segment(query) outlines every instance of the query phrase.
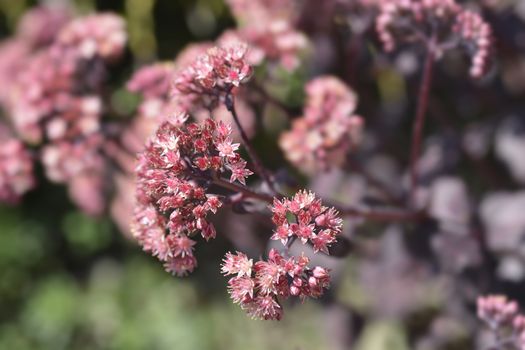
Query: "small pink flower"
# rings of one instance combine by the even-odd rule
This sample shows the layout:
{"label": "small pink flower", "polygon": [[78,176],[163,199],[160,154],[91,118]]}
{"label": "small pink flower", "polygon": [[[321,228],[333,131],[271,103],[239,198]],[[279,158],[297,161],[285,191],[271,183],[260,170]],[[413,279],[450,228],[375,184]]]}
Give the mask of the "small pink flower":
{"label": "small pink flower", "polygon": [[218,144],[217,143],[217,148],[219,151],[219,155],[222,157],[228,157],[232,158],[237,156],[235,152],[239,149],[240,144],[238,143],[232,143],[232,140],[228,139],[226,139]]}
{"label": "small pink flower", "polygon": [[477,307],[478,317],[494,327],[498,327],[510,323],[518,311],[518,304],[514,301],[509,301],[504,295],[490,295],[486,297],[479,297],[477,301]]}
{"label": "small pink flower", "polygon": [[246,304],[252,301],[254,295],[255,281],[251,278],[247,276],[243,277],[235,277],[231,278],[228,282],[228,291],[234,303],[239,304]]}
{"label": "small pink flower", "polygon": [[246,184],[246,183],[245,179],[251,175],[253,174],[253,172],[246,168],[246,162],[242,160],[239,161],[232,164],[228,165],[228,167],[231,171],[230,183],[231,182],[237,181],[244,185]]}
{"label": "small pink flower", "polygon": [[227,253],[223,261],[221,272],[226,275],[236,275],[239,277],[247,276],[251,276],[253,263],[253,259],[248,259],[246,255],[242,253],[238,253],[234,255],[230,253]]}

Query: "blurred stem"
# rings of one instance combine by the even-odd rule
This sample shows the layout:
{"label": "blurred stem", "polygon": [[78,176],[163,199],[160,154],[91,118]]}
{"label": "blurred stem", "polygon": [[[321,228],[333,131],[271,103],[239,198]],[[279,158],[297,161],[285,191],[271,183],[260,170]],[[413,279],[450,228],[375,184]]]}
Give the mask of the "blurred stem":
{"label": "blurred stem", "polygon": [[[425,211],[414,211],[405,209],[401,209],[389,207],[346,206],[333,204],[330,204],[344,216],[364,218],[362,219],[378,222],[418,222],[428,217]],[[241,193],[244,198],[254,198],[272,205],[274,198],[281,198],[282,196],[278,194],[276,197],[267,194],[256,192],[245,186],[232,183],[217,176],[214,176],[211,183],[237,193]],[[195,174],[189,174],[191,176],[202,179],[204,179]]]}
{"label": "blurred stem", "polygon": [[505,338],[501,338],[501,336],[497,339],[496,343],[488,347],[487,350],[503,350],[516,343],[516,337],[514,336],[509,337]]}
{"label": "blurred stem", "polygon": [[216,185],[235,192],[240,193],[246,198],[252,198],[260,200],[265,202],[272,203],[274,197],[270,195],[265,194],[252,191],[252,190],[247,187],[235,184],[217,177],[211,182]]}
{"label": "blurred stem", "polygon": [[[333,205],[343,216],[358,217],[368,220],[379,222],[415,222],[423,220],[427,217],[426,213],[422,211],[414,211],[403,209],[391,208],[387,207],[381,208],[377,208],[361,206],[349,207]],[[272,204],[274,197],[270,195],[265,194],[252,191],[250,188],[232,183],[217,177],[212,182],[217,185],[229,190],[240,193],[246,198],[253,198]]]}
{"label": "blurred stem", "polygon": [[386,208],[360,207],[344,207],[340,208],[336,207],[343,216],[357,217],[376,222],[418,222],[427,218],[427,214],[423,211],[415,211],[403,209],[392,208],[384,207]]}
{"label": "blurred stem", "polygon": [[410,163],[410,187],[409,200],[411,205],[415,205],[415,195],[418,183],[418,165],[417,163],[420,156],[424,124],[427,112],[430,89],[432,82],[433,65],[436,56],[435,53],[436,39],[434,34],[427,46],[427,50],[423,70],[423,74],[419,90],[417,108],[413,126]]}
{"label": "blurred stem", "polygon": [[277,194],[278,192],[275,187],[273,180],[271,176],[263,164],[252,145],[239,120],[235,107],[234,98],[232,94],[228,93],[225,100],[225,104],[228,110],[232,115],[236,125],[240,133],[242,141],[251,159],[254,164],[256,172],[266,183],[274,194]]}

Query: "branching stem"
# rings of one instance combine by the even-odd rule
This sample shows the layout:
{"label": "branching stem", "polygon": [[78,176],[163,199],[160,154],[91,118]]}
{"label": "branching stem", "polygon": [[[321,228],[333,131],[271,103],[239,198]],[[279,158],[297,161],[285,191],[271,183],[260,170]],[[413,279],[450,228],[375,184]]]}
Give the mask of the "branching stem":
{"label": "branching stem", "polygon": [[273,180],[267,169],[265,169],[261,160],[252,145],[239,120],[235,107],[234,97],[231,93],[227,93],[225,103],[228,110],[232,115],[232,116],[241,136],[242,141],[254,165],[255,169],[257,173],[265,182],[274,194],[277,194],[278,192],[275,187]]}
{"label": "branching stem", "polygon": [[435,37],[432,37],[427,47],[427,51],[423,69],[423,74],[419,90],[417,107],[413,125],[410,164],[410,187],[409,198],[410,204],[415,205],[415,195],[418,183],[418,160],[420,156],[423,131],[427,112],[430,89],[432,82],[433,66],[435,58]]}

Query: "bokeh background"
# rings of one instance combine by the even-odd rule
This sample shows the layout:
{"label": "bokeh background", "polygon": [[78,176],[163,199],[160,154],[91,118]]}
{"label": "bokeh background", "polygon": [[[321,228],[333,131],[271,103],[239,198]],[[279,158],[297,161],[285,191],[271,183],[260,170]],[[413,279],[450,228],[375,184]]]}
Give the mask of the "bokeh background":
{"label": "bokeh background", "polygon": [[[252,321],[227,297],[226,280],[218,274],[221,258],[232,246],[223,234],[210,245],[201,244],[198,251],[199,267],[191,276],[182,279],[166,274],[156,260],[123,235],[109,217],[92,218],[73,207],[64,187],[48,183],[42,175],[39,184],[18,207],[0,207],[0,349],[205,349],[348,349],[364,350],[447,349],[474,349],[482,334],[478,332],[474,302],[479,293],[500,292],[525,302],[525,110],[525,5],[519,1],[486,1],[485,14],[495,31],[498,52],[495,67],[482,82],[469,81],[461,57],[448,57],[438,68],[432,97],[423,166],[424,181],[430,193],[447,193],[435,207],[434,220],[407,226],[347,223],[359,237],[358,252],[343,259],[333,259],[326,262],[335,271],[335,286],[322,300],[286,305],[286,315],[281,322]],[[367,168],[396,192],[404,180],[397,160],[406,161],[420,63],[418,53],[408,49],[393,57],[382,56],[372,42],[360,57],[336,47],[332,54],[344,57],[335,66],[319,65],[305,74],[313,75],[321,71],[338,74],[351,84],[360,96],[359,112],[367,118],[367,128],[374,129],[363,154]],[[113,107],[124,114],[132,111],[138,102],[121,87],[137,67],[158,60],[172,60],[187,43],[215,39],[223,30],[236,24],[223,0],[72,0],[79,13],[110,10],[126,18],[130,42],[125,59],[112,71]],[[359,173],[350,176],[334,173],[318,177],[311,185],[318,192],[349,202],[365,197],[366,181]],[[37,2],[26,0],[0,0],[0,36],[9,37],[21,15]],[[287,77],[291,92],[281,96],[289,106],[300,110],[303,77]],[[471,235],[447,231],[438,220],[472,220],[479,229]],[[227,215],[218,219],[223,221],[222,230],[251,231],[254,225],[249,218],[231,222]],[[267,140],[256,140],[266,152],[261,155],[275,168],[283,159],[274,146],[262,147]],[[320,51],[333,44],[324,39],[331,32],[318,28],[314,49]]]}

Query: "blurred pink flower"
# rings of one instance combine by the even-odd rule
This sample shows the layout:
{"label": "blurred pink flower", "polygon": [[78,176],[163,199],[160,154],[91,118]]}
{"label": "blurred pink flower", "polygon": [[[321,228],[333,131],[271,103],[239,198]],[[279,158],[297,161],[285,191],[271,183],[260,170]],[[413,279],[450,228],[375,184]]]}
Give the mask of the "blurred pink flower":
{"label": "blurred pink flower", "polygon": [[67,7],[59,5],[39,6],[31,9],[24,14],[17,26],[16,35],[21,40],[26,42],[35,48],[49,45],[54,41],[57,34],[72,18],[72,11]]}
{"label": "blurred pink flower", "polygon": [[355,93],[336,77],[328,76],[323,76],[310,81],[306,86],[306,102],[303,116],[292,121],[292,126],[291,130],[283,133],[279,141],[280,146],[283,150],[287,159],[305,173],[312,173],[319,170],[325,170],[342,165],[345,161],[346,154],[360,142],[363,125],[362,118],[353,114],[355,110],[357,99]]}
{"label": "blurred pink flower", "polygon": [[518,304],[514,301],[509,301],[506,296],[500,295],[491,295],[484,297],[479,297],[477,301],[477,309],[478,317],[494,328],[504,326],[511,323],[518,311]]}
{"label": "blurred pink flower", "polygon": [[35,180],[33,172],[33,158],[30,153],[20,141],[14,138],[7,137],[3,137],[0,143],[0,201],[11,204],[15,204],[20,200],[21,196],[35,186]]}
{"label": "blurred pink flower", "polygon": [[[437,50],[436,54],[441,55],[442,51],[459,46],[464,46],[466,51],[472,58],[470,75],[475,78],[481,77],[487,69],[491,47],[491,40],[492,32],[490,26],[482,19],[480,15],[464,8],[453,0],[383,0],[378,3],[379,13],[376,20],[376,29],[385,51],[392,51],[400,41],[429,41],[431,35],[435,36],[437,46],[433,49]],[[427,33],[428,28],[439,28],[439,32]]]}

